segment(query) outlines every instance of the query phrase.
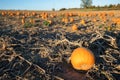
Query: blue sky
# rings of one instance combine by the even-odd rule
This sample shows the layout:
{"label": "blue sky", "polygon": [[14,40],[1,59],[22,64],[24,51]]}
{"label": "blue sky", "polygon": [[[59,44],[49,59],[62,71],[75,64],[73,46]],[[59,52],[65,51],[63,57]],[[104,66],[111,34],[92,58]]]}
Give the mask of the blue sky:
{"label": "blue sky", "polygon": [[[52,8],[56,8],[54,9],[58,10],[62,8],[79,8],[80,6],[81,0],[0,0],[0,9],[15,9],[19,10],[17,9],[26,10],[24,9],[31,10],[52,10]],[[93,5],[99,5],[104,6],[102,5],[116,4],[120,3],[120,0],[93,0]]]}

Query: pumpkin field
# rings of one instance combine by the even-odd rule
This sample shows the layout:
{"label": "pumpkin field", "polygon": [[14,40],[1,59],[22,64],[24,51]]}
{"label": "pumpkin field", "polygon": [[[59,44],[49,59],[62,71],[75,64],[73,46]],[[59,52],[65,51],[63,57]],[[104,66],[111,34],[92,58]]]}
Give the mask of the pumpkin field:
{"label": "pumpkin field", "polygon": [[[120,78],[120,10],[100,11],[78,11],[74,10],[56,11],[37,11],[17,10],[0,10],[0,80],[119,80]],[[92,66],[84,68],[80,70],[76,70],[73,66],[77,66],[76,64],[72,66],[71,61],[74,59],[78,60],[77,58],[70,58],[70,57],[72,53],[76,48],[79,48],[82,47],[89,49],[93,55],[81,55],[79,59],[83,59],[89,57],[89,56],[93,58],[87,58],[86,63],[92,65]],[[81,63],[79,64],[84,65],[82,61]],[[76,60],[73,60],[73,65],[75,61]],[[80,49],[84,51],[85,53],[84,49]],[[94,54],[94,59],[93,57]]]}

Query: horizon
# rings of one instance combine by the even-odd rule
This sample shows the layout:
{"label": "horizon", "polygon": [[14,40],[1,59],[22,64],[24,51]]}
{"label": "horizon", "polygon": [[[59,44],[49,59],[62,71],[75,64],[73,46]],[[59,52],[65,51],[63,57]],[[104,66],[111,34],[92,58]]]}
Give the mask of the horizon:
{"label": "horizon", "polygon": [[[32,0],[12,0],[11,2],[7,0],[3,0],[5,1],[1,1],[0,6],[0,10],[51,10],[53,9],[58,10],[62,8],[67,8],[65,9],[74,8],[80,8],[81,0],[62,0],[58,1],[54,0],[43,0],[45,1],[41,0],[34,1]],[[98,0],[100,1],[96,0],[92,0],[93,4],[91,5],[98,6],[103,6],[113,4],[113,5],[120,4],[120,0],[109,0],[103,1],[105,0]]]}

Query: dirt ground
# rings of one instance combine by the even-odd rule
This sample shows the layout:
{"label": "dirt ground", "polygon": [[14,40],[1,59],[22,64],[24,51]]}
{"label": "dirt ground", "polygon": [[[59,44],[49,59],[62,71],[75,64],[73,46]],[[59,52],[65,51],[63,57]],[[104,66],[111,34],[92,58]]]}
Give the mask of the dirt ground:
{"label": "dirt ground", "polygon": [[[24,14],[28,12],[20,11],[21,14],[17,15],[14,13],[17,11],[0,11],[0,80],[119,80],[120,78],[120,23],[117,23],[120,20],[120,11],[102,11],[82,12],[78,11],[68,12],[69,11],[63,12],[65,11],[59,12],[48,12],[48,15],[47,20],[51,20],[53,22],[47,25],[44,23],[46,20],[41,18],[41,16],[36,16],[41,14],[44,12],[36,12],[36,14],[31,16],[25,16],[25,22],[29,21],[31,18],[35,20],[34,24],[29,26],[21,23],[21,19],[23,18]],[[79,47],[85,47],[89,49],[94,53],[95,57],[95,65],[90,70],[86,71],[78,71],[74,69],[73,68],[70,63],[67,62],[71,54],[74,49],[78,48]],[[64,23],[66,22],[62,22],[62,19],[67,17],[68,18],[73,18],[74,20],[75,21]],[[73,31],[71,25],[76,24],[79,30]],[[81,24],[80,21],[84,19],[85,23],[86,24]],[[72,12],[72,16],[65,15]],[[56,15],[54,17],[50,17],[51,13],[52,14]],[[115,22],[112,20],[117,20],[118,19],[119,20]],[[2,12],[6,13],[3,16]],[[104,15],[101,18],[100,15]],[[31,14],[33,11],[29,13]],[[11,15],[8,13],[12,13]],[[104,18],[106,19],[101,19]]]}

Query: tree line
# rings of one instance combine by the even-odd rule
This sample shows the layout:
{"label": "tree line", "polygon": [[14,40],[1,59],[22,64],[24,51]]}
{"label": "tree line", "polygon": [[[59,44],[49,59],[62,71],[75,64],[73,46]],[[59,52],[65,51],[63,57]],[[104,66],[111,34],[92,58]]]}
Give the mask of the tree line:
{"label": "tree line", "polygon": [[119,3],[117,4],[112,4],[101,6],[97,5],[99,6],[92,5],[92,0],[81,0],[81,2],[80,7],[83,8],[98,9],[101,9],[99,8],[106,9],[120,9],[120,4]]}
{"label": "tree line", "polygon": [[[81,0],[80,8],[68,8],[71,9],[89,9],[102,10],[120,10],[120,3],[116,4],[112,4],[101,6],[97,5],[99,6],[92,5],[93,1],[92,3],[92,0]],[[60,11],[65,10],[67,9],[65,8],[61,8]]]}

